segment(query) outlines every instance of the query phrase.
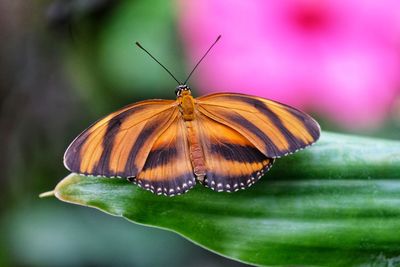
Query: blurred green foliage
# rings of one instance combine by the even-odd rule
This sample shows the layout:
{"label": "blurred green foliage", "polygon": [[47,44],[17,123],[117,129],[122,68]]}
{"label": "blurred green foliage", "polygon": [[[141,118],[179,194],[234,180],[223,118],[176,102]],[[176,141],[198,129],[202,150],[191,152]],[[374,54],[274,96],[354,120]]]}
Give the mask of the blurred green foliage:
{"label": "blurred green foliage", "polygon": [[[173,72],[182,79],[186,76],[183,71],[182,63],[183,55],[176,29],[170,1],[157,0],[155,1],[142,1],[138,4],[128,0],[115,11],[120,14],[111,17],[100,36],[99,49],[99,60],[102,76],[108,85],[114,87],[116,91],[121,91],[121,93],[132,98],[132,87],[145,90],[135,93],[140,93],[140,98],[175,98],[174,91],[175,83],[167,73],[147,55],[137,48],[134,42],[138,41]],[[148,10],[152,10],[151,16],[157,20],[148,17]]]}
{"label": "blurred green foliage", "polygon": [[[148,98],[174,98],[175,81],[153,60],[134,44],[138,41],[157,58],[164,64],[178,77],[184,78],[182,49],[176,29],[174,16],[171,2],[157,0],[155,1],[126,1],[117,6],[99,29],[88,38],[80,28],[73,30],[74,36],[83,36],[83,41],[75,40],[67,56],[68,68],[71,77],[76,83],[80,94],[84,97],[90,107],[107,107],[108,112],[123,105]],[[93,27],[85,26],[89,29]]]}
{"label": "blurred green foliage", "polygon": [[[103,215],[95,211],[90,212],[77,208],[46,202],[44,203],[30,205],[10,214],[4,222],[6,235],[2,236],[8,241],[8,249],[13,255],[18,265],[27,266],[73,266],[84,265],[107,266],[125,266],[134,264],[140,266],[181,265],[188,262],[191,249],[181,237],[160,230],[139,226],[132,226],[127,222]],[[175,249],[168,250],[169,246]]]}

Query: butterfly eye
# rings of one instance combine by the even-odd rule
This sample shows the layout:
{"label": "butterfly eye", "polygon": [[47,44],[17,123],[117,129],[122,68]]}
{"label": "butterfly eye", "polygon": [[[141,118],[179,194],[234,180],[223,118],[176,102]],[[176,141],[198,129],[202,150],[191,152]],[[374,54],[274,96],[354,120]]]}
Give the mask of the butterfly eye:
{"label": "butterfly eye", "polygon": [[175,93],[178,97],[179,95],[180,97],[181,90],[182,89],[178,86],[177,88],[176,86]]}

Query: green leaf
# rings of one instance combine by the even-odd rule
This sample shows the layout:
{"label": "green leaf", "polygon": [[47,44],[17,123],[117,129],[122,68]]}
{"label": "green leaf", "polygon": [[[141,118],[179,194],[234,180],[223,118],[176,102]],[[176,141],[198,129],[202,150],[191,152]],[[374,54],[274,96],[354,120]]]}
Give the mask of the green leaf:
{"label": "green leaf", "polygon": [[217,193],[199,185],[184,195],[173,197],[156,196],[135,186],[124,180],[104,178],[85,177],[74,174],[69,175],[57,185],[54,191],[56,197],[63,201],[96,208],[112,215],[124,217],[134,222],[170,230],[180,234],[199,245],[224,256],[243,262],[259,265],[303,265],[344,266],[356,265],[369,266],[394,266],[400,263],[400,142],[350,136],[328,133],[323,133],[320,141],[311,148],[278,160],[270,172],[252,187],[246,190],[234,193]]}

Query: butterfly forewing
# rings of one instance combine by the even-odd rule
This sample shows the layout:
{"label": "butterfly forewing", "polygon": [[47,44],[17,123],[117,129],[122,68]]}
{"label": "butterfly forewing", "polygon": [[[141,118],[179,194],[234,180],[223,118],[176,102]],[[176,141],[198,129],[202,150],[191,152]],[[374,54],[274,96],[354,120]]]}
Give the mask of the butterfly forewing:
{"label": "butterfly forewing", "polygon": [[75,139],[68,148],[64,156],[64,164],[72,172],[88,175],[131,177],[136,176],[143,167],[152,146],[162,132],[165,131],[176,118],[179,112],[176,101],[168,100],[151,100],[137,103],[126,107],[109,115],[93,124]]}
{"label": "butterfly forewing", "polygon": [[205,161],[207,167],[205,183],[207,186],[216,191],[221,191],[232,192],[249,187],[262,177],[267,170],[272,166],[273,159],[267,157],[256,148],[253,144],[237,131],[206,116],[199,114],[197,117],[197,126],[199,130],[201,143],[203,148]]}
{"label": "butterfly forewing", "polygon": [[184,193],[194,186],[196,183],[189,155],[185,124],[180,115],[174,121],[157,139],[153,145],[147,158],[143,168],[134,181],[136,183],[140,186],[154,193],[166,195],[170,196],[177,195]]}
{"label": "butterfly forewing", "polygon": [[220,93],[197,98],[197,106],[199,111],[206,116],[233,129],[242,135],[267,157],[276,158],[309,146],[319,138],[320,130],[318,123],[308,115],[296,109],[274,101],[252,96],[240,94]]}

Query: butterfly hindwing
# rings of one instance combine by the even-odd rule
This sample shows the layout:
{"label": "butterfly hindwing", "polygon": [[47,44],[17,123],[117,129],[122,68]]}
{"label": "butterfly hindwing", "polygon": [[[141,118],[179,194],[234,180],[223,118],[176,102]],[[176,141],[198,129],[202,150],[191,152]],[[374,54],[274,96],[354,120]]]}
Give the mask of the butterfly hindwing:
{"label": "butterfly hindwing", "polygon": [[320,133],[320,129],[318,123],[308,115],[294,108],[274,101],[248,95],[229,93],[219,93],[201,97],[196,99],[197,107],[202,114],[212,119],[232,128],[241,134],[247,139],[265,155],[271,158],[275,158],[280,157],[306,147],[318,140]]}
{"label": "butterfly hindwing", "polygon": [[265,172],[269,170],[273,163],[273,159],[267,157],[262,153],[248,140],[238,132],[228,126],[220,123],[203,115],[198,115],[197,127],[199,128],[200,138],[202,145],[207,168],[206,176],[204,183],[213,190],[218,191],[234,192],[240,189],[244,189],[250,186],[263,176]]}
{"label": "butterfly hindwing", "polygon": [[160,195],[162,194],[169,196],[178,195],[186,192],[196,184],[196,182],[191,163],[188,148],[188,143],[186,135],[186,131],[184,122],[180,115],[175,120],[157,139],[153,145],[147,158],[144,167],[138,175],[133,181],[143,188]]}
{"label": "butterfly hindwing", "polygon": [[153,144],[161,133],[175,120],[179,112],[175,101],[169,100],[151,100],[141,102],[128,106],[105,117],[96,122],[78,136],[70,145],[64,155],[64,164],[70,171],[81,174],[112,177],[116,176],[123,177],[131,177],[136,176],[143,166]]}

